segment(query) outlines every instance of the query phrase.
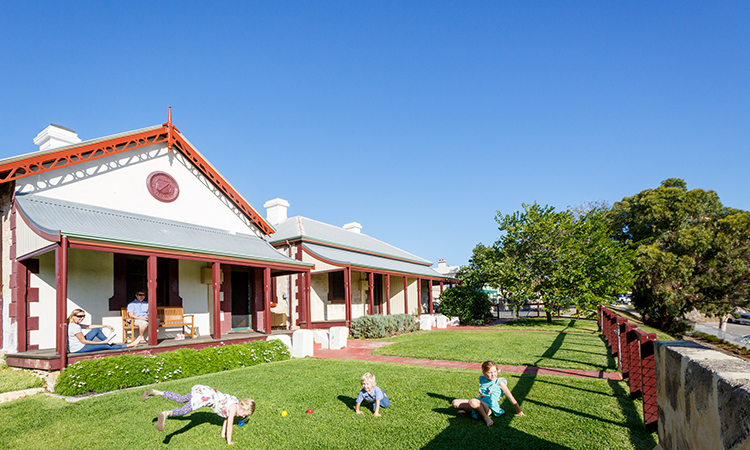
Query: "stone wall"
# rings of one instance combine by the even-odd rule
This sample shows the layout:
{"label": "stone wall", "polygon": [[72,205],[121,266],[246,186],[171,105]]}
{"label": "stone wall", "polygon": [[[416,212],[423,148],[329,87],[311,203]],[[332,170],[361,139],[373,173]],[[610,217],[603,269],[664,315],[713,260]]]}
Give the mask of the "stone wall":
{"label": "stone wall", "polygon": [[658,432],[660,446],[665,450],[689,449],[750,450],[750,362],[719,352],[689,341],[657,341],[655,347],[655,353],[658,413]]}

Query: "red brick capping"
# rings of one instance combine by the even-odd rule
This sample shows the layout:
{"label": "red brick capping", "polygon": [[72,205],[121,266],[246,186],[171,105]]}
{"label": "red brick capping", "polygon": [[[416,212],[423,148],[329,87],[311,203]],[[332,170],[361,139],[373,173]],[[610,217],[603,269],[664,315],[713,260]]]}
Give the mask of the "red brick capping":
{"label": "red brick capping", "polygon": [[644,421],[646,428],[652,430],[656,429],[658,416],[657,411],[656,381],[655,374],[654,343],[657,339],[656,334],[643,332],[634,324],[628,322],[627,318],[618,315],[605,307],[599,306],[598,325],[613,357],[618,357],[618,367],[622,372],[623,378],[628,380],[631,398],[643,397]]}

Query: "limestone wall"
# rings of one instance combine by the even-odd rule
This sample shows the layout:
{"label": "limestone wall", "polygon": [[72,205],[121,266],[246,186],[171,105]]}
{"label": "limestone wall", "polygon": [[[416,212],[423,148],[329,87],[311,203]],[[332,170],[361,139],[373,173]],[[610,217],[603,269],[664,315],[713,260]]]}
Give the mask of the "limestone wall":
{"label": "limestone wall", "polygon": [[750,362],[713,350],[690,341],[657,341],[655,347],[659,444],[665,450],[690,449],[715,449],[750,450]]}

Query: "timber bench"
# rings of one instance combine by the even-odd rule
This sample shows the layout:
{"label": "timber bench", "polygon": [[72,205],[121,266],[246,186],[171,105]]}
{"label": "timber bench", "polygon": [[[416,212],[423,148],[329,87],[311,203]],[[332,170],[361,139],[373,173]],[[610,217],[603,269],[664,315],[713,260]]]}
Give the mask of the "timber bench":
{"label": "timber bench", "polygon": [[[187,334],[185,330],[189,326],[189,336],[194,339],[194,315],[184,315],[182,307],[171,307],[157,306],[157,318],[158,328],[173,328],[182,327],[182,334]],[[127,308],[123,307],[121,311],[123,326],[123,344],[130,342],[135,338],[135,332],[138,328],[128,314]]]}
{"label": "timber bench", "polygon": [[194,315],[184,315],[183,308],[181,307],[163,307],[157,307],[158,328],[171,328],[182,327],[182,334],[187,334],[185,330],[189,326],[189,333],[191,338],[194,338],[194,333],[195,329],[194,324]]}

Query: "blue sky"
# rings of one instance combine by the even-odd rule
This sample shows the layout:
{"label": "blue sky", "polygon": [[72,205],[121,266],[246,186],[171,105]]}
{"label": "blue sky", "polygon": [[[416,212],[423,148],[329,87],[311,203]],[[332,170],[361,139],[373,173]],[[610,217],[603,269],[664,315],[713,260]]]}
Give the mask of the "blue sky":
{"label": "blue sky", "polygon": [[434,262],[443,257],[451,265],[465,265],[476,243],[490,244],[498,237],[495,212],[510,213],[534,201],[561,209],[588,201],[616,202],[671,177],[685,178],[689,188],[714,189],[725,205],[750,211],[750,2],[331,2],[120,2],[80,1],[72,2],[0,2],[0,159],[36,150],[32,140],[49,122],[67,126],[85,140],[166,122],[168,105],[172,105],[174,123],[257,210],[269,199],[281,197],[292,203],[289,212],[340,226],[353,221],[363,224],[363,232]]}

